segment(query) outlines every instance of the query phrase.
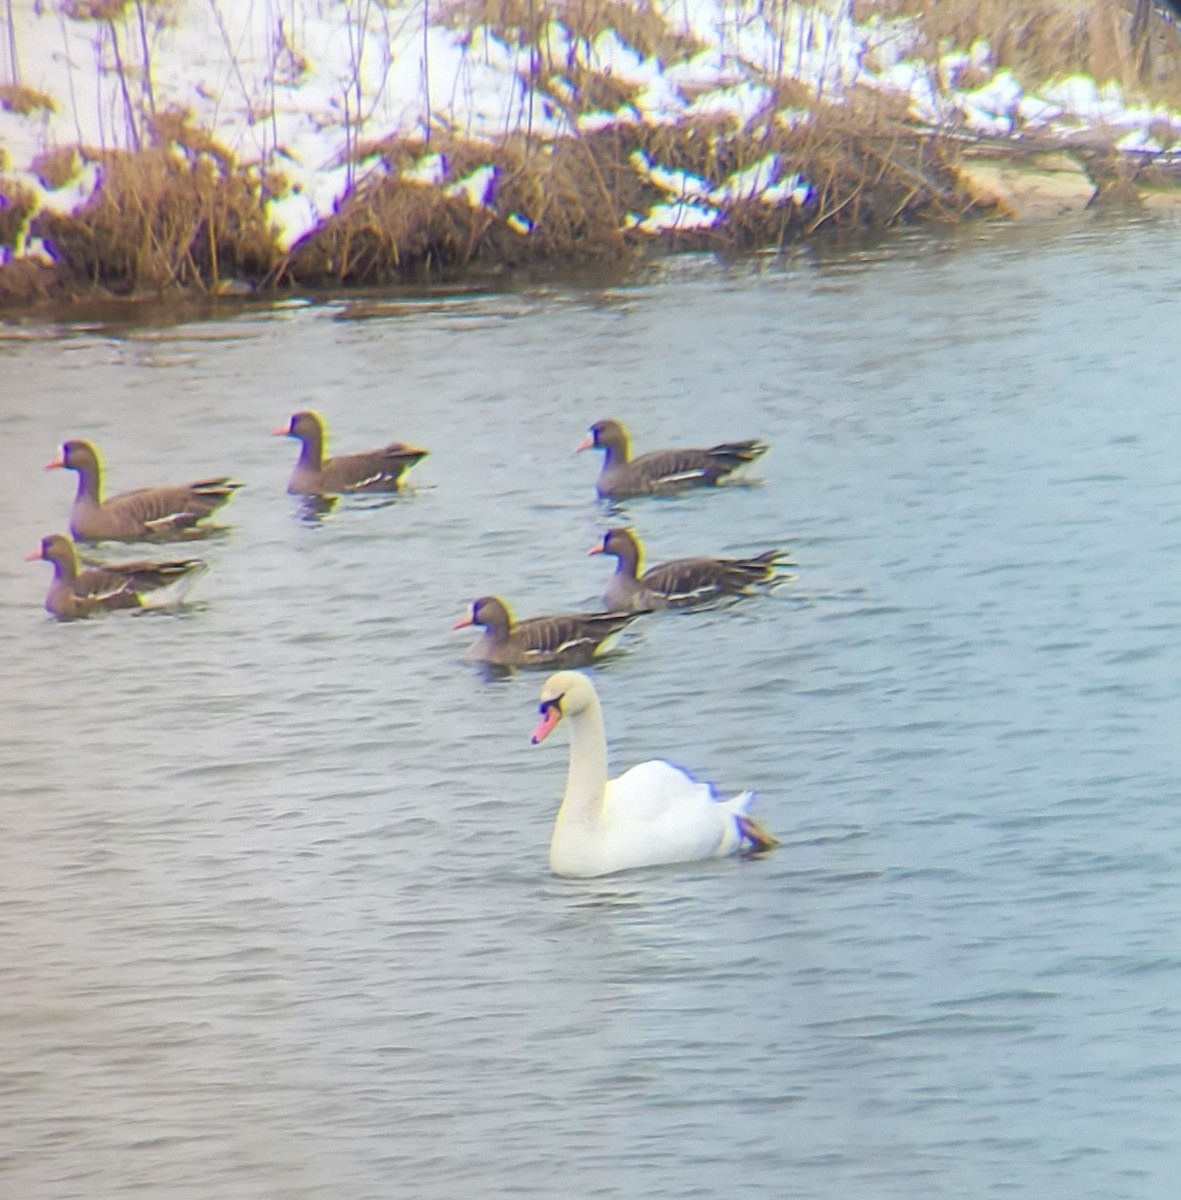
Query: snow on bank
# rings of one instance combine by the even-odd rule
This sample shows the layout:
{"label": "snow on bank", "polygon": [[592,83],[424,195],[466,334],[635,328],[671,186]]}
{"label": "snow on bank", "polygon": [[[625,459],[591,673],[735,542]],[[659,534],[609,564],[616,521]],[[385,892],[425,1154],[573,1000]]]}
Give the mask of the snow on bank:
{"label": "snow on bank", "polygon": [[[541,140],[621,122],[664,124],[708,114],[745,129],[773,119],[797,124],[809,118],[797,107],[779,106],[775,83],[791,79],[817,98],[840,103],[864,88],[903,98],[916,122],[991,135],[1101,131],[1124,149],[1162,150],[1181,137],[1181,113],[1129,102],[1116,86],[1079,77],[1058,80],[1028,94],[1010,72],[993,70],[991,49],[983,41],[946,55],[936,64],[917,58],[911,21],[855,23],[847,0],[783,6],[776,21],[754,0],[657,0],[667,24],[697,47],[675,62],[639,52],[612,29],[580,39],[561,20],[551,19],[533,45],[446,17],[440,2],[364,3],[359,0],[175,0],[161,6],[93,0],[11,0],[14,51],[0,54],[0,82],[48,96],[50,109],[15,102],[13,88],[0,86],[0,174],[34,189],[42,206],[71,212],[91,193],[98,175],[93,165],[59,188],[35,171],[37,156],[57,145],[131,149],[147,139],[148,114],[182,108],[242,163],[266,165],[286,175],[291,189],[268,209],[285,248],[329,215],[359,176],[381,167],[377,155],[357,152],[383,139],[445,130],[484,141],[522,130]],[[662,164],[642,160],[634,168],[668,194],[665,200],[628,221],[652,233],[709,225],[727,200],[756,197],[771,205],[804,203],[808,183],[772,160],[727,179],[678,179]],[[617,108],[584,111],[573,79],[588,69],[632,87],[635,95]],[[454,189],[475,207],[485,202],[490,176],[477,171]],[[445,175],[435,154],[410,169],[417,178],[440,181]]]}

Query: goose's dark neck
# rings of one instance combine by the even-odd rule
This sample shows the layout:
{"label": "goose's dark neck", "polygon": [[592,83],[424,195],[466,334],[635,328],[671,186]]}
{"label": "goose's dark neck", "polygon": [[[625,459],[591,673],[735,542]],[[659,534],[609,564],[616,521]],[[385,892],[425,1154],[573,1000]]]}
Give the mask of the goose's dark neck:
{"label": "goose's dark neck", "polygon": [[73,553],[57,555],[52,559],[54,570],[55,581],[66,583],[73,583],[77,577],[77,564],[76,557]]}
{"label": "goose's dark neck", "polygon": [[616,577],[628,580],[637,580],[639,572],[639,552],[637,547],[633,544],[626,542],[615,550],[617,565],[615,572]]}
{"label": "goose's dark neck", "polygon": [[75,500],[88,499],[100,504],[101,476],[101,469],[97,463],[92,463],[75,468],[78,479]]}
{"label": "goose's dark neck", "polygon": [[319,431],[314,431],[300,436],[301,448],[297,466],[317,470],[321,470],[323,455],[323,439]]}

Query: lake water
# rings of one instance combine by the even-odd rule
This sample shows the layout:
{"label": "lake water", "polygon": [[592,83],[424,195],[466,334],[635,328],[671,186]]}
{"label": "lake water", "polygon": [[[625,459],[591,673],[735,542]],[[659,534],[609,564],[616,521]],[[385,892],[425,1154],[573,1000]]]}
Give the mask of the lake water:
{"label": "lake water", "polygon": [[[171,325],[11,326],[0,330],[0,638],[4,662],[0,774],[0,1194],[17,1198],[480,1198],[499,1197],[1172,1198],[1181,1166],[1181,755],[1181,225],[1085,221],[1061,227],[900,238],[872,251],[744,262],[679,258],[625,283],[386,301],[299,303]],[[550,875],[545,854],[566,771],[566,734],[531,747],[541,673],[486,680],[462,658],[471,633],[450,628],[475,595],[499,593],[523,616],[594,604],[610,565],[585,550],[619,517],[641,531],[651,559],[790,546],[799,579],[727,610],[658,615],[636,625],[597,674],[617,770],[648,756],[672,757],[727,790],[756,787],[760,817],[785,843],[775,854],[569,882]],[[213,567],[185,610],[56,624],[41,608],[50,570],[21,557],[66,523],[74,476],[40,470],[66,436],[89,436],[104,450],[111,489],[229,472],[247,483],[224,512],[232,531],[201,546]],[[774,443],[752,486],[607,510],[593,498],[598,457],[571,453],[593,419],[619,416],[642,448],[757,436]],[[392,502],[355,501],[308,521],[284,491],[295,447],[267,434],[303,406],[322,409],[341,451],[399,438],[429,447],[413,494]]]}

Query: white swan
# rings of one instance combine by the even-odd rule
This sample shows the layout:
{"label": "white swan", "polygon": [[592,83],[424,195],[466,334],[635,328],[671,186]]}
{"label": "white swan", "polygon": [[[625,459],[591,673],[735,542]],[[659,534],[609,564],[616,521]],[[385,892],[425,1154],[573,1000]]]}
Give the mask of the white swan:
{"label": "white swan", "polygon": [[577,671],[562,671],[549,676],[541,692],[540,720],[531,741],[540,744],[565,716],[570,725],[570,759],[567,783],[550,844],[550,866],[557,875],[589,877],[637,867],[721,857],[743,850],[762,851],[779,843],[745,812],[755,797],[750,790],[720,802],[710,784],[700,783],[665,760],[641,762],[617,778],[608,780],[606,739],[600,703],[591,680]]}

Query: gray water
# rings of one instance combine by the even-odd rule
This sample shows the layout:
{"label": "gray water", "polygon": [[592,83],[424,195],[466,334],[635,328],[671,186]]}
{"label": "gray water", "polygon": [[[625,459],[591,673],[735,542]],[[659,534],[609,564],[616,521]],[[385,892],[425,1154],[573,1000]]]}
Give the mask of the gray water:
{"label": "gray water", "polygon": [[[175,325],[12,326],[0,332],[0,635],[5,669],[0,747],[0,1195],[17,1198],[956,1197],[1173,1197],[1181,1164],[1181,821],[1178,816],[1181,597],[1181,228],[1164,222],[904,238],[871,252],[726,265],[674,259],[628,284],[278,307]],[[648,618],[597,672],[616,767],[667,756],[728,790],[756,787],[760,817],[785,843],[775,854],[570,882],[549,875],[545,853],[567,766],[565,733],[531,747],[540,673],[486,680],[463,657],[471,633],[450,628],[476,594],[499,593],[523,616],[594,603],[609,565],[584,553],[612,518],[635,523],[652,559],[790,546],[799,579],[731,609]],[[213,569],[182,611],[57,624],[40,609],[50,570],[21,557],[66,522],[74,477],[40,470],[66,436],[91,436],[105,452],[111,488],[230,472],[247,484],[224,512],[232,531],[201,546]],[[571,453],[591,420],[625,419],[639,448],[760,435],[774,444],[751,486],[605,511],[592,494],[598,459]],[[310,521],[284,492],[294,447],[267,433],[308,404],[323,410],[341,451],[399,438],[430,447],[412,494],[387,504],[356,500]]]}

